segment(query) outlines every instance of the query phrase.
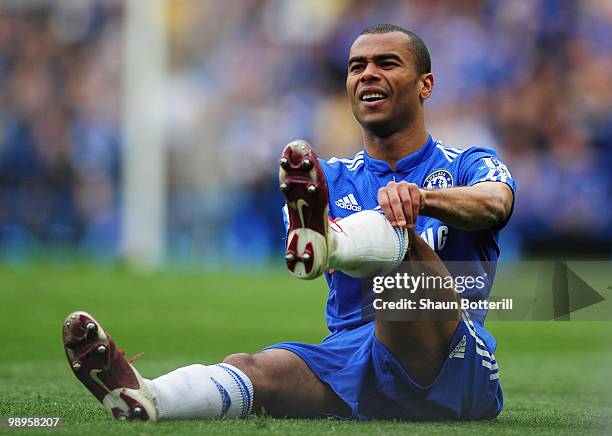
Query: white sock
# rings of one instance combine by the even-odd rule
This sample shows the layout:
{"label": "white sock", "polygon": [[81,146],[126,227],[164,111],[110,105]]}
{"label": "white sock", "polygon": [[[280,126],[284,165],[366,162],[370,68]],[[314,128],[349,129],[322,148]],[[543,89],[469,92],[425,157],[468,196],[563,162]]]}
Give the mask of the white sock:
{"label": "white sock", "polygon": [[154,394],[159,419],[182,419],[234,417],[246,418],[252,410],[254,394],[252,382],[240,369],[228,364],[223,363],[209,366],[197,364],[183,367],[155,379],[145,381],[147,386]]}
{"label": "white sock", "polygon": [[367,210],[353,214],[331,225],[328,234],[328,268],[340,270],[352,277],[361,278],[376,274],[384,274],[390,272],[401,263],[408,249],[408,237],[406,228],[394,228],[380,211]]}

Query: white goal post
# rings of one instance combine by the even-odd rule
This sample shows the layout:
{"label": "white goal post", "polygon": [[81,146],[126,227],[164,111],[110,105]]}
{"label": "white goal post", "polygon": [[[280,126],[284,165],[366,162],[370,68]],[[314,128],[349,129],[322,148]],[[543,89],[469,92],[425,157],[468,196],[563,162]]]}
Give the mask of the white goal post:
{"label": "white goal post", "polygon": [[122,134],[123,144],[123,165],[121,250],[124,257],[131,265],[146,269],[152,269],[159,265],[164,258],[166,209],[166,168],[164,144],[164,86],[166,82],[167,52],[165,21],[166,0],[127,0],[125,4],[124,53]]}

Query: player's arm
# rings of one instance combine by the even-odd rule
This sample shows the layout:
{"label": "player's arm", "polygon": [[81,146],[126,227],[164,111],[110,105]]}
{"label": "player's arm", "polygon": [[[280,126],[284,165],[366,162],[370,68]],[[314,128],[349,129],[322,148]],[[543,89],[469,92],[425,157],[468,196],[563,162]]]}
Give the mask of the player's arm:
{"label": "player's arm", "polygon": [[379,203],[387,218],[393,226],[406,227],[412,228],[419,214],[436,218],[454,227],[464,230],[478,230],[498,228],[505,223],[512,209],[513,201],[513,192],[507,184],[499,182],[483,182],[470,186],[433,190],[420,189],[416,184],[405,182],[391,182],[386,186],[380,189],[378,195]]}
{"label": "player's arm", "polygon": [[482,182],[472,186],[433,190],[423,190],[423,200],[421,204],[420,214],[436,218],[451,226],[463,230],[472,230],[495,229],[500,227],[505,223],[511,212],[513,203],[513,193],[507,184],[499,182]]}

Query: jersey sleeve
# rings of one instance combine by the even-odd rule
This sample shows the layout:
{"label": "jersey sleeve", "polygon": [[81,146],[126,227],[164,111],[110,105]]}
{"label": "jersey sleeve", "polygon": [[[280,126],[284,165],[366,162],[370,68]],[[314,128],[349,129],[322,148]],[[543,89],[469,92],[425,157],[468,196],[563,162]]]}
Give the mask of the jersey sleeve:
{"label": "jersey sleeve", "polygon": [[488,181],[506,183],[515,194],[516,184],[507,166],[493,150],[481,148],[474,148],[465,151],[460,162],[459,175],[459,186],[472,186],[478,183]]}
{"label": "jersey sleeve", "polygon": [[501,230],[508,222],[513,212],[514,208],[516,184],[508,168],[494,150],[482,148],[472,148],[465,151],[460,162],[459,173],[459,186],[472,186],[482,182],[497,182],[504,183],[509,186],[512,192],[512,204],[510,212],[503,223],[492,230],[497,231]]}

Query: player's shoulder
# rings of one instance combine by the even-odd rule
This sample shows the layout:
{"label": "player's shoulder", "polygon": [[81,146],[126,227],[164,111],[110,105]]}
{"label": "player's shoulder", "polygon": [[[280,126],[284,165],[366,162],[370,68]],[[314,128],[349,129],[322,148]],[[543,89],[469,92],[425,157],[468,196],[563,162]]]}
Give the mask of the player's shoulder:
{"label": "player's shoulder", "polygon": [[361,168],[362,168],[365,162],[364,157],[364,151],[362,150],[358,152],[352,157],[346,158],[331,157],[329,160],[319,159],[321,164],[323,168],[326,172],[341,173],[352,173],[356,172]]}
{"label": "player's shoulder", "polygon": [[479,159],[485,157],[492,157],[499,158],[498,153],[492,148],[479,146],[459,147],[450,146],[439,140],[434,140],[435,149],[434,152],[439,159],[446,161],[450,164],[459,166],[473,160]]}
{"label": "player's shoulder", "polygon": [[437,139],[432,139],[434,147],[432,154],[434,158],[439,160],[446,161],[449,163],[453,163],[465,150],[457,147],[450,146]]}

